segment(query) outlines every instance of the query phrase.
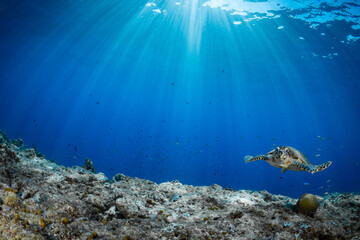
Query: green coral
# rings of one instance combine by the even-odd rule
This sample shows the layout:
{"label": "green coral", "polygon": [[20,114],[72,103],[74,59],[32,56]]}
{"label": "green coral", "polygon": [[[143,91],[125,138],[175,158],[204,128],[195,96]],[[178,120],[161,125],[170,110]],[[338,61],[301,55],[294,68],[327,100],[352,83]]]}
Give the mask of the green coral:
{"label": "green coral", "polygon": [[303,194],[299,199],[296,205],[296,209],[299,213],[304,214],[304,215],[313,217],[315,214],[319,206],[319,203],[316,197],[312,194],[306,193],[307,194]]}
{"label": "green coral", "polygon": [[6,195],[6,197],[4,201],[4,204],[10,207],[15,207],[19,205],[19,201],[16,194],[12,192],[8,192]]}

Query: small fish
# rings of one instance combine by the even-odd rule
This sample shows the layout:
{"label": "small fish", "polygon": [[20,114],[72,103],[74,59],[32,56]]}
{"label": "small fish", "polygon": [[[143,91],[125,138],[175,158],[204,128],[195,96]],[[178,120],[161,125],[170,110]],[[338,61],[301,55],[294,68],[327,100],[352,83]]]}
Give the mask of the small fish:
{"label": "small fish", "polygon": [[75,144],[74,149],[76,153],[77,151],[77,146]]}
{"label": "small fish", "polygon": [[328,179],[327,182],[328,183],[332,180],[330,179]]}
{"label": "small fish", "polygon": [[77,159],[77,157],[75,156],[72,157],[75,159]]}
{"label": "small fish", "polygon": [[304,182],[304,186],[305,184],[306,186],[311,184],[307,182]]}
{"label": "small fish", "polygon": [[277,139],[276,138],[272,138],[271,140],[276,141]]}
{"label": "small fish", "polygon": [[320,154],[316,154],[315,157],[320,157]]}

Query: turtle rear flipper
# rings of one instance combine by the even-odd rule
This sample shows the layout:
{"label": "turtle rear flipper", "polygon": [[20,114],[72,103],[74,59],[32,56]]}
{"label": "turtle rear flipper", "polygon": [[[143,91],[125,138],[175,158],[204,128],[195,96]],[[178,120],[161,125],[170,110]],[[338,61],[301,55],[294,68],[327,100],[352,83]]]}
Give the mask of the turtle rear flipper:
{"label": "turtle rear flipper", "polygon": [[269,159],[268,157],[264,155],[260,155],[255,157],[248,155],[244,157],[244,160],[246,163],[258,160],[265,160],[265,161]]}
{"label": "turtle rear flipper", "polygon": [[300,163],[296,162],[291,164],[291,165],[299,168],[305,171],[312,173],[318,172],[323,170],[330,166],[332,162],[330,161],[327,162],[319,165],[314,165],[310,164]]}

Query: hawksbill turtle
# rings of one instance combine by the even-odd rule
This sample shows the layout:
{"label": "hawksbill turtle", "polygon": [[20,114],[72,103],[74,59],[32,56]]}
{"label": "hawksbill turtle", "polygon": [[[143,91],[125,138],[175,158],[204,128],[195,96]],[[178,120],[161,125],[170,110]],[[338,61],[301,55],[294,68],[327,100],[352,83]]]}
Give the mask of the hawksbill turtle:
{"label": "hawksbill turtle", "polygon": [[278,168],[282,168],[282,173],[287,170],[300,171],[306,171],[312,173],[318,172],[323,170],[330,166],[332,162],[330,161],[324,163],[319,165],[315,165],[311,164],[307,158],[301,152],[296,149],[292,147],[286,146],[278,146],[277,148],[269,152],[265,155],[259,155],[254,157],[248,155],[243,158],[246,163],[258,160],[264,160],[273,166]]}

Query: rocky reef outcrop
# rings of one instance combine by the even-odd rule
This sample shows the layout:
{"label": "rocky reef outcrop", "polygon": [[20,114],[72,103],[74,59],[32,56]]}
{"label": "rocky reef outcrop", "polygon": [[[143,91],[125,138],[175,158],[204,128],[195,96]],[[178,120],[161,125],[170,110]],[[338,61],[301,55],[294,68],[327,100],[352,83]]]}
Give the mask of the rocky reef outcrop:
{"label": "rocky reef outcrop", "polygon": [[9,140],[4,133],[0,133],[0,239],[155,239],[328,239],[360,239],[360,195],[355,193],[333,194],[317,197],[319,204],[316,214],[312,217],[297,212],[295,208],[297,200],[282,195],[273,195],[266,191],[232,190],[223,188],[217,185],[207,186],[198,186],[184,185],[177,181],[167,182],[159,184],[143,179],[129,177],[118,173],[111,181],[102,173],[95,174],[93,169],[78,167],[68,168],[47,160],[43,155],[31,148],[26,148],[20,140]]}

